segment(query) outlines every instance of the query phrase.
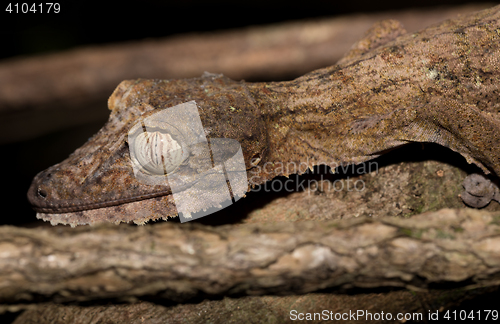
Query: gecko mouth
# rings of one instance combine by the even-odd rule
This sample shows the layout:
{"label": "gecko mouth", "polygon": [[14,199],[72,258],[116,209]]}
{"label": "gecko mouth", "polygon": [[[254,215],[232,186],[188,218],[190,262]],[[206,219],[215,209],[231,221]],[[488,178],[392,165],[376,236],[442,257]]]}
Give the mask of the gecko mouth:
{"label": "gecko mouth", "polygon": [[170,188],[167,189],[134,196],[124,197],[103,201],[89,201],[85,199],[55,199],[50,189],[46,188],[47,187],[36,180],[41,176],[43,172],[36,176],[28,191],[27,197],[34,210],[39,213],[57,214],[60,213],[68,213],[81,211],[108,207],[159,197],[172,194]]}
{"label": "gecko mouth", "polygon": [[[84,182],[79,185],[76,183],[74,174],[59,164],[51,167],[37,174],[33,180],[27,193],[27,197],[34,210],[39,213],[47,213],[51,214],[77,212],[86,210],[102,208],[169,195],[172,193],[171,189],[168,185],[156,186],[141,186],[133,182],[125,183],[129,190],[118,190],[119,186],[117,184],[123,177],[117,176],[109,181],[102,181],[102,172],[96,181],[100,184],[87,184]],[[89,180],[94,180],[97,178],[93,178]]]}
{"label": "gecko mouth", "polygon": [[[70,213],[116,206],[165,196],[173,195],[174,200],[183,201],[185,206],[187,200],[196,200],[201,203],[199,207],[203,209],[203,199],[199,197],[209,193],[206,197],[208,204],[212,204],[210,192],[218,192],[221,186],[227,188],[229,196],[224,198],[234,198],[233,194],[236,193],[238,197],[243,196],[247,189],[247,183],[246,170],[242,153],[238,143],[237,155],[226,161],[224,156],[220,151],[226,151],[230,141],[237,143],[236,141],[228,139],[212,139],[213,161],[217,162],[217,166],[196,174],[196,170],[187,165],[183,165],[178,173],[174,172],[171,176],[156,177],[147,184],[133,177],[108,170],[96,172],[93,176],[85,178],[84,181],[75,181],[74,171],[57,165],[39,173],[34,179],[26,195],[34,210],[39,213],[55,214]],[[191,170],[192,174],[188,174],[186,170]],[[217,200],[223,199],[220,196]],[[161,182],[158,178],[163,178]],[[227,183],[230,182],[229,188]]]}

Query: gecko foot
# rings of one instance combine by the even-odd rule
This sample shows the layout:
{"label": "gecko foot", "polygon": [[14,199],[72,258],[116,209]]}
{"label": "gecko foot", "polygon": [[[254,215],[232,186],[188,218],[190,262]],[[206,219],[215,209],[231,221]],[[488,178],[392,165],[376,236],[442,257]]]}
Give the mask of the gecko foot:
{"label": "gecko foot", "polygon": [[462,184],[465,190],[461,193],[461,197],[464,203],[471,207],[477,208],[481,208],[487,206],[491,200],[495,200],[500,202],[500,191],[499,187],[490,180],[484,176],[476,173],[470,175],[465,178]]}

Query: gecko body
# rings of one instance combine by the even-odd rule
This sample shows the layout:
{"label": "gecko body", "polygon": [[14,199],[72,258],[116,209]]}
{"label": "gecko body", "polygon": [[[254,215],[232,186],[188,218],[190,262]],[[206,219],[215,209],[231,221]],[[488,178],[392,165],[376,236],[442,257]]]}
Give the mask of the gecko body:
{"label": "gecko body", "polygon": [[[359,163],[372,159],[389,150],[411,142],[433,142],[456,151],[487,173],[500,174],[500,6],[445,22],[408,35],[396,21],[387,21],[377,24],[337,65],[317,70],[291,81],[260,83],[236,82],[221,75],[205,74],[199,78],[180,80],[141,80],[123,81],[109,99],[110,119],[96,135],[64,161],[38,174],[28,192],[28,196],[40,218],[56,223],[76,225],[105,221],[142,223],[151,220],[176,216],[176,210],[169,183],[146,184],[134,177],[128,133],[133,126],[154,113],[191,101],[196,103],[206,137],[232,139],[240,143],[250,188],[279,176],[305,172],[299,167],[326,164],[333,168],[342,164]],[[201,174],[206,170],[199,166],[210,157],[191,149],[189,154],[168,154],[178,164],[171,168],[181,178]],[[159,124],[153,128],[172,148],[186,138],[200,136],[192,133],[189,125],[166,121],[167,131]],[[221,198],[199,191],[215,207]]]}

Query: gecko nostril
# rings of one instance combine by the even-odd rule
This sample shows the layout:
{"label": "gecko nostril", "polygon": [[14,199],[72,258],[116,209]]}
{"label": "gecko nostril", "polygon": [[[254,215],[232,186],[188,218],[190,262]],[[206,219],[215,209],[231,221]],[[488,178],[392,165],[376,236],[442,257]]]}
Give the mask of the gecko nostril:
{"label": "gecko nostril", "polygon": [[47,197],[47,193],[44,189],[38,188],[38,191],[37,192],[40,197],[45,198]]}

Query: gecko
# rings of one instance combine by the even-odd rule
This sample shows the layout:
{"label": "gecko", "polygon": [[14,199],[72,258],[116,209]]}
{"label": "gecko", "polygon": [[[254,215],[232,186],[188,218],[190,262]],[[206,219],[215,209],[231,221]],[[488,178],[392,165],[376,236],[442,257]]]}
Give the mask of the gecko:
{"label": "gecko", "polygon": [[[131,222],[142,224],[150,220],[165,219],[177,216],[172,187],[168,182],[145,183],[135,176],[131,159],[134,150],[147,152],[145,159],[157,159],[168,166],[142,171],[160,176],[174,174],[180,179],[201,175],[207,170],[200,166],[211,159],[208,154],[195,154],[196,148],[183,150],[185,139],[205,136],[209,139],[224,138],[239,142],[248,181],[247,190],[276,177],[305,172],[304,165],[308,168],[322,164],[335,168],[340,164],[360,163],[375,158],[388,151],[412,142],[433,142],[459,153],[469,162],[478,165],[486,175],[500,176],[500,5],[489,9],[445,21],[414,33],[406,33],[400,22],[389,20],[376,23],[336,65],[316,70],[290,81],[272,82],[254,82],[234,81],[222,75],[206,73],[198,78],[170,80],[127,80],[120,83],[109,99],[110,118],[102,129],[65,160],[39,173],[28,190],[28,198],[40,219],[56,224],[82,225],[103,222]],[[156,126],[149,137],[131,142],[128,134],[132,128],[154,114],[189,102],[196,104],[204,133],[194,134],[187,121],[167,120]],[[482,176],[473,176],[464,182],[465,189],[462,199],[470,206],[481,207],[492,199],[500,200],[497,186]],[[220,196],[201,190],[195,194],[201,196],[215,206],[220,203]],[[236,150],[228,145],[221,148],[230,155]],[[192,210],[200,208],[193,202]]]}

